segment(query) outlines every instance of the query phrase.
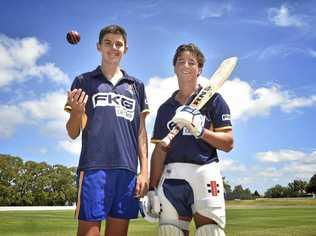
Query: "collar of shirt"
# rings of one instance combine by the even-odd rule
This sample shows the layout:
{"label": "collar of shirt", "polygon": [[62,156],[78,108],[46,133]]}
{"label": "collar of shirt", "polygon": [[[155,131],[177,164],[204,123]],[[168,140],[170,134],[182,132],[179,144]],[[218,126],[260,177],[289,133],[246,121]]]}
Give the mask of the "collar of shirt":
{"label": "collar of shirt", "polygon": [[[110,82],[103,74],[101,68],[101,66],[99,66],[93,71],[92,72],[92,77],[105,79]],[[121,69],[123,76],[121,80],[118,81],[120,81],[125,80],[131,82],[135,82],[134,78],[128,75],[125,71]]]}
{"label": "collar of shirt", "polygon": [[[176,90],[172,95],[167,101],[167,103],[169,103],[173,105],[174,106],[178,106],[182,104],[178,103],[180,102],[176,100],[176,96],[179,91],[180,90]],[[188,100],[188,104],[190,104],[202,88],[202,87],[199,83],[198,89],[194,92]]]}

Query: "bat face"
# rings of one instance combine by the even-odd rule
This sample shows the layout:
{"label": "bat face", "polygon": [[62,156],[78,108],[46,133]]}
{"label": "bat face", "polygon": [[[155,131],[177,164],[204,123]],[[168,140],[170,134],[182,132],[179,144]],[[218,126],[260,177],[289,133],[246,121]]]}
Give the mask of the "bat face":
{"label": "bat face", "polygon": [[212,85],[208,85],[204,87],[198,94],[195,98],[190,105],[191,106],[194,108],[198,108],[203,100],[206,100],[206,96],[207,98],[209,94],[212,94],[213,88],[212,90]]}
{"label": "bat face", "polygon": [[214,94],[223,84],[229,77],[235,67],[237,63],[237,57],[232,57],[223,61],[219,67],[216,71],[212,76],[207,85],[204,87],[202,89],[190,104],[193,108],[200,109],[205,105]]}

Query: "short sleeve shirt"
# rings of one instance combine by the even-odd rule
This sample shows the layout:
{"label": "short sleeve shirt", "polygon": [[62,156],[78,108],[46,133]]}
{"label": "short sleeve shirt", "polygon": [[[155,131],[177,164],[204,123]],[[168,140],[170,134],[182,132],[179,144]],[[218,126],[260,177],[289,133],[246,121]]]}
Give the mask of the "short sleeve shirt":
{"label": "short sleeve shirt", "polygon": [[86,106],[87,124],[82,133],[82,146],[79,163],[78,170],[97,169],[127,169],[137,174],[138,156],[138,136],[140,124],[140,114],[143,112],[149,112],[144,85],[142,82],[130,76],[123,70],[123,76],[114,86],[110,81],[105,78],[99,65],[99,67],[92,71],[81,75],[75,78],[70,90],[81,88],[89,96]]}
{"label": "short sleeve shirt", "polygon": [[[182,162],[203,165],[214,161],[218,161],[218,157],[216,148],[201,139],[197,139],[184,128],[173,140],[170,145],[170,149],[167,154],[165,164],[177,162]],[[227,104],[220,94],[216,93],[211,99],[203,108],[200,112],[205,116],[204,127],[215,131],[228,130],[232,129],[230,114],[230,110]],[[157,113],[157,116],[155,122],[153,134],[151,141],[153,143],[159,142],[167,135],[174,125],[171,121],[174,115],[176,110],[181,105],[175,98],[177,91],[165,102],[161,105]]]}

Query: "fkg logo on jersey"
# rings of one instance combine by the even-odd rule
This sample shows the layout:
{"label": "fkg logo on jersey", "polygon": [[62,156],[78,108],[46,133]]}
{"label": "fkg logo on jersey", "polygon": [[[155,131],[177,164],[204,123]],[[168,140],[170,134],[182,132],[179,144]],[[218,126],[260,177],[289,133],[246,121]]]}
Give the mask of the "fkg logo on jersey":
{"label": "fkg logo on jersey", "polygon": [[110,106],[115,107],[116,116],[125,118],[126,119],[130,121],[132,121],[134,117],[135,104],[135,100],[119,94],[111,93],[98,93],[94,95],[93,95],[92,99],[93,103],[93,107],[101,106],[105,107],[106,106]]}

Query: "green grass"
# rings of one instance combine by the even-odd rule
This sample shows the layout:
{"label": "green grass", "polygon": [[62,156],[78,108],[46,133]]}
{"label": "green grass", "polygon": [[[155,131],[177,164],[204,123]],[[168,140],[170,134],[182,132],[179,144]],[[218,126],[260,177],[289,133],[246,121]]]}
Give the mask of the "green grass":
{"label": "green grass", "polygon": [[316,208],[312,207],[310,208],[306,207],[300,208],[299,207],[293,208],[271,208],[265,209],[261,208],[241,209],[227,209],[227,226],[226,231],[227,235],[232,236],[296,236],[316,236]]}
{"label": "green grass", "polygon": [[303,199],[295,198],[275,199],[267,199],[261,198],[263,199],[253,200],[245,200],[239,201],[235,200],[229,201],[226,202],[226,206],[229,208],[239,208],[239,207],[243,208],[248,207],[246,208],[251,208],[255,207],[256,208],[261,207],[265,208],[278,207],[290,207],[297,206],[302,207],[306,206],[309,207],[313,206],[316,207],[316,199]]}
{"label": "green grass", "polygon": [[[260,200],[258,201],[232,201],[227,203],[227,221],[226,236],[316,236],[316,200],[311,202],[307,200],[292,201],[282,200]],[[0,212],[0,236],[27,236],[31,235],[38,236],[64,236],[76,234],[77,221],[73,217],[73,211],[18,211],[14,212]],[[131,221],[129,231],[129,235],[134,236],[146,236],[155,235],[156,225],[147,222],[141,219]],[[192,231],[190,235],[194,235],[194,226],[191,224]],[[104,223],[101,228],[104,230]]]}

